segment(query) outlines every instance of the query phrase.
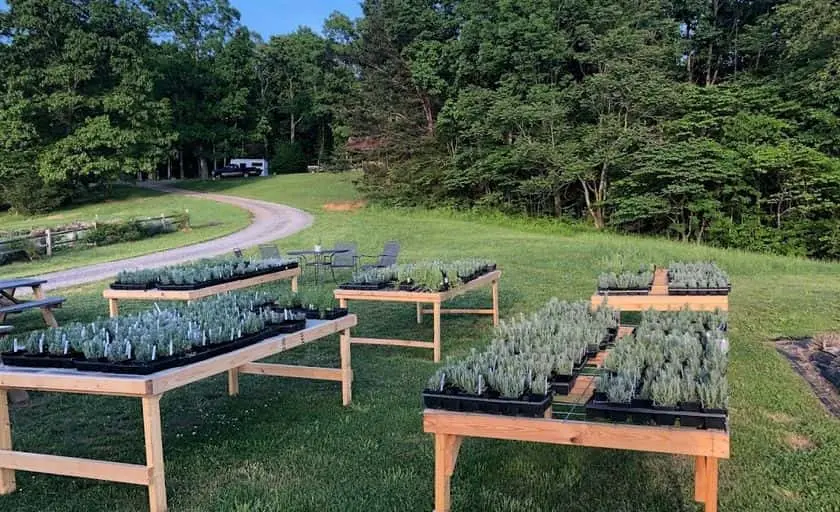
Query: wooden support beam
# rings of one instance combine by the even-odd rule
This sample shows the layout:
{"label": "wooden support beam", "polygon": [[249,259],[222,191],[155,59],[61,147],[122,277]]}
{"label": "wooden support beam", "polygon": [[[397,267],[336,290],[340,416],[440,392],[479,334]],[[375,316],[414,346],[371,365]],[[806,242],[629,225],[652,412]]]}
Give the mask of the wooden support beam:
{"label": "wooden support beam", "polygon": [[266,363],[250,363],[244,365],[239,368],[240,373],[245,374],[269,376],[334,381],[342,382],[342,369],[330,368],[313,367]]}
{"label": "wooden support beam", "polygon": [[[12,450],[11,426],[9,412],[7,390],[0,388],[0,451],[5,452]],[[11,466],[6,466],[6,457],[0,458],[0,495],[10,494],[15,491],[16,487],[15,473]]]}
{"label": "wooden support beam", "polygon": [[424,431],[428,433],[458,435],[472,437],[535,442],[566,445],[581,446],[720,458],[729,458],[729,435],[726,431],[693,429],[674,427],[644,426],[576,421],[564,421],[539,418],[528,418],[454,412],[428,409],[424,413]]}
{"label": "wooden support beam", "polygon": [[232,368],[227,371],[228,383],[228,390],[229,396],[239,396],[239,368]]}
{"label": "wooden support beam", "polygon": [[166,512],[168,508],[166,491],[161,419],[160,404],[160,395],[142,397],[142,405],[146,458],[146,466],[149,472],[149,480],[148,489],[150,512]]}
{"label": "wooden support beam", "polygon": [[706,479],[707,476],[706,471],[706,457],[698,456],[695,459],[695,501],[699,503],[706,503],[706,488],[707,484]]}
{"label": "wooden support beam", "polygon": [[456,465],[459,452],[463,437],[444,434],[435,434],[435,512],[450,512],[451,508],[451,479]]}
{"label": "wooden support beam", "polygon": [[499,323],[499,279],[497,279],[492,282],[492,287],[491,291],[492,295],[493,322],[495,327],[498,327]]}
{"label": "wooden support beam", "polygon": [[[462,314],[467,315],[471,314],[478,315],[494,315],[495,311],[492,309],[448,309],[442,308],[440,311],[441,314]],[[428,314],[433,314],[435,310],[431,309],[423,309],[421,313]]]}
{"label": "wooden support beam", "polygon": [[92,479],[139,485],[149,485],[151,480],[149,468],[143,465],[91,460],[87,459],[4,450],[0,450],[0,464],[9,470],[16,470]]}
{"label": "wooden support beam", "polygon": [[434,349],[434,343],[432,342],[391,339],[369,338],[364,338],[352,337],[350,341],[354,344],[383,345],[390,346],[398,346],[415,348]]}
{"label": "wooden support beam", "polygon": [[706,486],[705,497],[705,512],[717,512],[718,508],[718,459],[713,457],[706,457],[706,473],[705,482]]}
{"label": "wooden support beam", "polygon": [[441,303],[436,301],[433,305],[433,358],[434,362],[439,362],[442,355],[441,338]]}
{"label": "wooden support beam", "polygon": [[340,335],[340,356],[342,391],[342,402],[345,407],[350,405],[352,398],[352,389],[353,373],[351,367],[351,338],[350,329],[345,329]]}

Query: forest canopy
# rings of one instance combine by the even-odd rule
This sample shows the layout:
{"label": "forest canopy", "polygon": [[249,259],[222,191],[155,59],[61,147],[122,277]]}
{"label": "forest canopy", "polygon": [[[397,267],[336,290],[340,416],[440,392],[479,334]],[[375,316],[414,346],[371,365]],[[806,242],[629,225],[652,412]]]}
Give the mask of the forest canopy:
{"label": "forest canopy", "polygon": [[264,40],[240,24],[238,12],[225,0],[10,0],[0,19],[0,82],[0,188],[5,202],[20,210],[48,210],[122,176],[206,177],[213,168],[238,155],[269,159],[274,171],[295,172],[314,164],[363,169],[362,189],[372,198],[398,205],[439,205],[500,210],[509,213],[575,219],[602,228],[745,249],[822,258],[840,258],[840,10],[833,0],[661,0],[364,0],[359,20],[334,13],[319,32],[305,28]]}

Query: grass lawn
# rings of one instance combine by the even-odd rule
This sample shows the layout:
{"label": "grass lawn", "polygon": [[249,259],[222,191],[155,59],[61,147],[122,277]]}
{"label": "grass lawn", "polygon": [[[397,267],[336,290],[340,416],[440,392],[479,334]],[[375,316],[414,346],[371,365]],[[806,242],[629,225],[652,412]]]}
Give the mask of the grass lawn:
{"label": "grass lawn", "polygon": [[[559,225],[541,225],[440,212],[370,208],[349,212],[325,212],[322,204],[355,199],[349,186],[352,176],[308,175],[200,185],[204,188],[298,206],[316,214],[316,226],[282,242],[283,250],[355,239],[370,253],[392,238],[402,241],[405,260],[436,257],[483,256],[495,259],[502,268],[501,296],[503,317],[534,310],[551,297],[582,300],[591,294],[603,257],[621,252],[662,265],[673,259],[716,259],[734,278],[730,312],[732,458],[721,465],[721,511],[840,511],[840,422],[826,414],[810,390],[773,348],[770,339],[838,328],[840,297],[840,265],[711,249],[656,240],[594,233]],[[354,405],[341,408],[339,384],[249,376],[241,377],[241,397],[228,399],[223,375],[164,396],[164,438],[169,499],[172,511],[428,511],[432,509],[433,453],[431,438],[422,433],[420,391],[435,368],[430,351],[372,346],[353,346]],[[693,462],[686,458],[602,450],[471,439],[464,444],[453,481],[453,511],[533,512],[548,511],[698,511],[693,501]],[[30,408],[12,411],[14,442],[18,449],[131,462],[143,462],[139,400],[37,393]],[[133,511],[146,509],[146,490],[131,486],[19,473],[19,493],[0,499],[2,511]],[[359,335],[431,339],[431,317],[417,327],[413,306],[367,304],[354,307],[360,318]],[[488,342],[489,320],[481,317],[447,317],[443,324],[444,356],[460,356]],[[88,319],[108,312],[99,283],[68,293],[68,305],[57,313],[59,320]],[[281,359],[299,364],[338,365],[337,338],[286,353]],[[36,327],[41,322],[36,312],[12,319],[20,328]],[[488,291],[461,299],[465,305],[488,303]]]}
{"label": "grass lawn", "polygon": [[0,277],[35,275],[146,254],[196,243],[226,235],[244,228],[250,223],[250,213],[231,205],[196,198],[163,193],[151,190],[126,186],[119,186],[114,189],[114,196],[106,202],[71,207],[49,215],[25,216],[8,213],[0,213],[0,230],[13,230],[64,225],[76,221],[108,220],[117,218],[146,217],[186,210],[190,213],[192,228],[189,232],[176,232],[138,241],[86,249],[73,250],[57,253],[54,257],[28,262],[21,262],[0,266]]}

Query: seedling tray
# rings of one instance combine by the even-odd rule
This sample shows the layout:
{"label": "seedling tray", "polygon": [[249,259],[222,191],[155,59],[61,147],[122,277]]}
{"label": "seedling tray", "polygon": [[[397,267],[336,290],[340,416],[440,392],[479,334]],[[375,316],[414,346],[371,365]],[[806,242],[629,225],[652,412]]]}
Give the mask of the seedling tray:
{"label": "seedling tray", "polygon": [[324,310],[323,317],[324,320],[334,320],[348,315],[349,312],[347,308],[334,308],[332,309]]}
{"label": "seedling tray", "polygon": [[728,412],[724,410],[716,410],[712,409],[692,411],[677,408],[635,407],[633,403],[629,404],[619,404],[595,400],[595,396],[586,403],[587,419],[607,419],[614,422],[624,422],[629,419],[635,423],[644,424],[652,422],[661,426],[673,426],[679,422],[680,426],[688,428],[697,428],[725,430],[727,425]]}
{"label": "seedling tray", "polygon": [[352,290],[369,291],[373,291],[382,290],[393,286],[393,282],[383,282],[381,283],[372,283],[368,284],[352,283],[346,283],[339,285],[339,289]]}
{"label": "seedling tray", "polygon": [[671,295],[678,296],[707,296],[711,295],[716,296],[726,296],[730,294],[731,290],[731,285],[726,288],[677,288],[669,287],[667,292]]}
{"label": "seedling tray", "polygon": [[155,282],[151,282],[140,284],[136,284],[120,283],[114,282],[109,285],[110,288],[115,290],[138,291],[143,291],[153,289],[157,286]]}
{"label": "seedling tray", "polygon": [[529,397],[525,400],[519,400],[499,398],[493,398],[474,395],[439,392],[424,389],[423,398],[425,407],[433,409],[441,409],[459,412],[494,414],[499,415],[533,417],[543,417],[550,406],[553,398],[553,393],[544,396],[534,397]]}
{"label": "seedling tray", "polygon": [[555,376],[549,381],[550,389],[556,393],[556,394],[565,396],[569,394],[574,386],[574,385],[578,376],[579,375],[575,374],[571,376]]}
{"label": "seedling tray", "polygon": [[130,360],[118,362],[109,361],[107,358],[89,359],[78,359],[74,361],[74,366],[78,371],[93,372],[101,372],[118,374],[147,375],[179,366],[183,366],[195,361],[193,353],[183,355],[169,356],[153,361],[138,361]]}
{"label": "seedling tray", "polygon": [[67,355],[37,354],[31,354],[26,351],[18,351],[16,352],[5,352],[0,354],[3,364],[9,366],[39,368],[74,368],[73,359],[83,357],[82,353],[72,352]]}
{"label": "seedling tray", "polygon": [[597,293],[598,295],[607,296],[621,296],[644,295],[649,295],[651,290],[650,288],[640,289],[606,289],[598,288]]}

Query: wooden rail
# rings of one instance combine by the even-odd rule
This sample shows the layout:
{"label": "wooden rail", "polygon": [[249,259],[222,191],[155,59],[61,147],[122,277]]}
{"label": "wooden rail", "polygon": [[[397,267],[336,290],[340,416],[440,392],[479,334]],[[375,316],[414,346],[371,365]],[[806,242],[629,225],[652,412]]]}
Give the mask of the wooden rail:
{"label": "wooden rail", "polygon": [[[472,314],[493,316],[493,325],[498,325],[499,319],[498,289],[501,271],[495,270],[450,290],[443,292],[416,292],[396,290],[354,290],[336,289],[333,294],[343,308],[348,307],[348,301],[416,303],[417,323],[422,323],[424,314],[431,314],[433,318],[433,342],[423,341],[379,338],[350,338],[353,344],[362,344],[396,346],[414,348],[433,349],[434,362],[440,362],[442,353],[441,314]],[[487,286],[491,286],[492,308],[486,309],[442,309],[442,303],[464,294]],[[425,308],[425,304],[431,304],[433,308]]]}
{"label": "wooden rail", "polygon": [[[160,398],[166,392],[218,374],[228,372],[228,392],[232,397],[239,393],[238,379],[241,373],[258,375],[315,379],[341,382],[342,402],[346,407],[352,401],[352,378],[349,329],[358,323],[355,314],[329,321],[312,321],[310,326],[301,331],[268,339],[254,345],[191,365],[172,369],[145,376],[120,375],[59,369],[42,369],[0,366],[0,495],[13,493],[16,488],[15,471],[19,470],[148,486],[150,512],[165,512],[167,508],[160,408]],[[10,391],[19,389],[141,398],[146,456],[146,463],[142,465],[13,451],[7,396]],[[339,332],[340,368],[319,368],[263,363],[256,361],[323,338]]]}

